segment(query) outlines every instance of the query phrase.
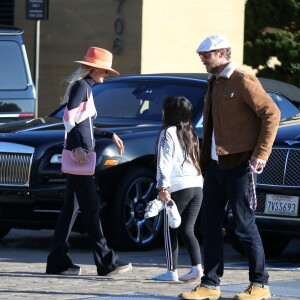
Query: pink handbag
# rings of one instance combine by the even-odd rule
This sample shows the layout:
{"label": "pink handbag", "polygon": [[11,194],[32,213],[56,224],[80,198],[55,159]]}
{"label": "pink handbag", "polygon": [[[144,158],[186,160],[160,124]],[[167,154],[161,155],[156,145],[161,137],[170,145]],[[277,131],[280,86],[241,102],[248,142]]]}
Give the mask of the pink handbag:
{"label": "pink handbag", "polygon": [[93,175],[95,171],[96,159],[96,154],[94,151],[90,152],[87,153],[88,158],[88,162],[85,164],[78,164],[75,159],[74,152],[69,150],[63,149],[62,156],[62,166],[61,168],[63,173],[73,174],[74,175]]}

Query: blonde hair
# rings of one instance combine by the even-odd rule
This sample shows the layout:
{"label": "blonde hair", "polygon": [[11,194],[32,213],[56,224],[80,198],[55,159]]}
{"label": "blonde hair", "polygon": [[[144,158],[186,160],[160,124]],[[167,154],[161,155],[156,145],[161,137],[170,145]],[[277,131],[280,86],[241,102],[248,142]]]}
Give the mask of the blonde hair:
{"label": "blonde hair", "polygon": [[67,103],[69,98],[69,94],[72,87],[75,82],[84,78],[88,75],[89,75],[93,68],[93,67],[86,66],[80,65],[80,67],[76,70],[69,76],[67,78],[66,77],[64,81],[68,83],[65,94],[64,95],[61,99],[61,105]]}

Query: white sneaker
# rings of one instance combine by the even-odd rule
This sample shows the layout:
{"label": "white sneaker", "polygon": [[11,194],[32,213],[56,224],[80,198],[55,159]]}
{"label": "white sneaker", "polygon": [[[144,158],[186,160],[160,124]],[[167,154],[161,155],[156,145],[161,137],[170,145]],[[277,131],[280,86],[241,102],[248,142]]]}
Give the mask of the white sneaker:
{"label": "white sneaker", "polygon": [[152,277],[152,280],[169,281],[178,281],[178,275],[177,271],[170,271],[170,270],[166,272],[157,276]]}
{"label": "white sneaker", "polygon": [[192,266],[191,271],[186,274],[180,277],[179,276],[179,280],[185,282],[189,282],[201,279],[202,275],[203,277],[203,272],[201,264],[196,266]]}
{"label": "white sneaker", "polygon": [[166,208],[166,210],[168,215],[169,225],[172,228],[176,228],[180,226],[181,222],[181,217],[179,213],[176,205],[174,201],[172,199],[167,203]]}
{"label": "white sneaker", "polygon": [[132,270],[132,264],[130,263],[125,263],[123,264],[122,262],[122,264],[118,266],[112,271],[105,275],[106,276],[111,276],[115,275],[122,274],[126,273]]}
{"label": "white sneaker", "polygon": [[150,201],[147,205],[145,209],[144,219],[145,218],[150,218],[158,215],[159,212],[165,207],[163,202],[162,201],[158,199],[153,199],[155,200]]}

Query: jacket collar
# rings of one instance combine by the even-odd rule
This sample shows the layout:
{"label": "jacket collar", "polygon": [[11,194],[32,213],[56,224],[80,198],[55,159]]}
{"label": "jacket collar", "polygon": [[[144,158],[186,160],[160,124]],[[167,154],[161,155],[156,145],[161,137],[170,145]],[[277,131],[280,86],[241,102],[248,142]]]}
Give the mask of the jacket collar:
{"label": "jacket collar", "polygon": [[[237,68],[237,64],[233,61],[231,62],[230,62],[220,74],[219,77],[228,78],[230,78],[232,74]],[[210,74],[208,78],[208,80],[212,78],[212,77],[216,75],[213,74]]]}
{"label": "jacket collar", "polygon": [[236,69],[237,68],[237,64],[234,62],[230,62],[220,74],[219,77],[230,78],[232,74]]}
{"label": "jacket collar", "polygon": [[88,75],[84,78],[87,83],[91,86],[92,86],[96,83],[92,78],[90,75]]}

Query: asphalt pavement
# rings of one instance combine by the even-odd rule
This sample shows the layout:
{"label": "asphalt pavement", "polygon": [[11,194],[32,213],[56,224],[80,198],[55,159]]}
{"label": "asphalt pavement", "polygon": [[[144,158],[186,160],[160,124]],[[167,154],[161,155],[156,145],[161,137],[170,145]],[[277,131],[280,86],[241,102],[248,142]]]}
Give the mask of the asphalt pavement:
{"label": "asphalt pavement", "polygon": [[[72,234],[70,240],[71,248],[70,255],[75,263],[80,265],[82,269],[82,274],[78,276],[58,276],[45,274],[45,262],[49,249],[53,232],[49,230],[36,231],[24,230],[13,230],[0,241],[0,299],[37,299],[41,300],[46,299],[124,300],[136,300],[143,299],[147,300],[158,299],[164,300],[173,299],[180,299],[176,296],[181,292],[192,290],[199,282],[186,283],[178,282],[160,282],[151,280],[151,277],[165,272],[165,264],[164,249],[160,247],[143,252],[118,252],[121,258],[131,261],[133,265],[132,272],[112,277],[101,277],[97,276],[95,267],[87,238],[78,234]],[[275,259],[267,260],[267,266],[270,277],[270,286],[273,299],[300,299],[300,239],[292,242],[283,254]],[[231,299],[237,293],[241,292],[248,285],[248,270],[244,257],[235,252],[230,246],[225,244],[225,273],[222,279],[222,299]],[[183,246],[179,255],[179,276],[189,272],[189,257]]]}

